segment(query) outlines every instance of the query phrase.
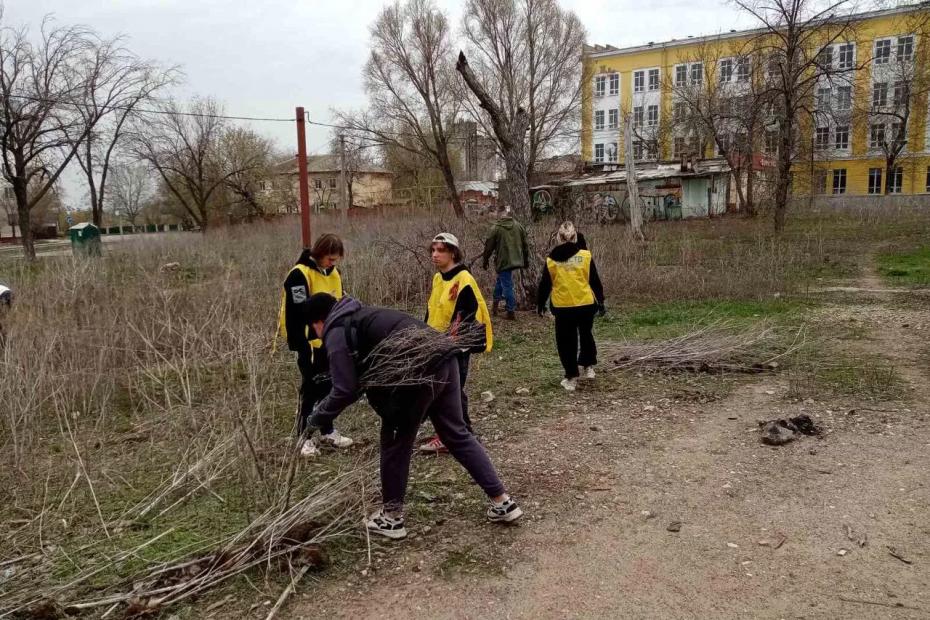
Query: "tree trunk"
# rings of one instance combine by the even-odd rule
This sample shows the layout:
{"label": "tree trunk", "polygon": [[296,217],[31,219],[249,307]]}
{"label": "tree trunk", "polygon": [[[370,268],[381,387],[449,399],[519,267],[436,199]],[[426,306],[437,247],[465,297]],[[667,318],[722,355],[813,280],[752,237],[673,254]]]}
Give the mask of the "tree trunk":
{"label": "tree trunk", "polygon": [[781,146],[778,156],[778,174],[775,192],[774,217],[774,231],[781,232],[784,228],[788,203],[789,184],[792,161],[793,118],[794,110],[786,107],[785,119],[780,128],[780,138]]}
{"label": "tree trunk", "polygon": [[31,215],[28,203],[28,190],[24,182],[17,182],[13,184],[13,190],[16,202],[18,219],[19,223],[24,254],[25,259],[30,262],[36,260],[36,255],[34,243],[34,237],[31,225]]}
{"label": "tree trunk", "polygon": [[441,170],[446,187],[450,195],[450,201],[455,215],[459,218],[465,218],[464,209],[457,191],[451,164],[445,142],[444,142],[437,148]]}
{"label": "tree trunk", "polygon": [[746,178],[745,199],[746,217],[755,217],[754,197],[754,193],[753,189],[754,185],[752,160],[750,160]]}
{"label": "tree trunk", "polygon": [[633,115],[629,114],[627,121],[624,139],[625,143],[625,163],[627,175],[627,187],[630,209],[630,232],[637,240],[644,241],[644,235],[642,230],[643,222],[643,218],[641,210],[636,176],[635,161],[633,147]]}

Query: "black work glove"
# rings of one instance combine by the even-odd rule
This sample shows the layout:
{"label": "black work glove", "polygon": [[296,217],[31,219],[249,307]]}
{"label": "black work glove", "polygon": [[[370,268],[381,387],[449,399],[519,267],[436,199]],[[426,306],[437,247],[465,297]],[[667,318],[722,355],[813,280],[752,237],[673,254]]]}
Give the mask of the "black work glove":
{"label": "black work glove", "polygon": [[602,317],[606,316],[606,306],[604,302],[602,302],[598,304],[597,309],[597,316]]}

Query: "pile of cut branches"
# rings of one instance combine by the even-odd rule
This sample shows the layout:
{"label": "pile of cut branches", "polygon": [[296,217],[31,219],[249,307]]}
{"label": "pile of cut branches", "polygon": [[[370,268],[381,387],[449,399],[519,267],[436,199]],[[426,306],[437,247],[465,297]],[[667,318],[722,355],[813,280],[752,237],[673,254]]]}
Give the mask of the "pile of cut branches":
{"label": "pile of cut branches", "polygon": [[758,373],[770,371],[778,368],[783,359],[798,351],[805,343],[805,329],[789,330],[766,324],[742,327],[728,321],[719,321],[695,329],[677,337],[661,341],[640,343],[628,342],[609,342],[599,345],[602,355],[614,369],[638,368],[707,373]]}
{"label": "pile of cut branches", "polygon": [[[99,558],[84,564],[80,573],[57,585],[43,585],[41,580],[49,571],[41,560],[24,569],[15,581],[20,588],[8,587],[0,599],[0,617],[17,613],[26,617],[54,618],[96,610],[100,617],[111,617],[119,610],[129,616],[150,614],[204,593],[227,580],[256,567],[287,569],[299,575],[325,564],[322,543],[354,535],[365,511],[368,489],[374,488],[375,461],[369,452],[351,469],[314,489],[311,493],[291,505],[288,492],[283,489],[272,506],[241,530],[193,549],[180,550],[177,555],[150,565],[130,578],[101,587],[90,585],[102,573],[116,571],[173,531],[171,527],[141,544],[115,555],[100,554]],[[293,584],[285,590],[282,599],[293,590]]]}

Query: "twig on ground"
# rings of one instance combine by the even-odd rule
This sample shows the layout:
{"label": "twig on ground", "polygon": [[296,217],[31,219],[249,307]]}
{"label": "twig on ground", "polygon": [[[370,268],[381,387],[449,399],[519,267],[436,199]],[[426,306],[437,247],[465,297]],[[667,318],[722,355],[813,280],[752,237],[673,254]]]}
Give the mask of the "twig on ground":
{"label": "twig on ground", "polygon": [[294,590],[297,583],[303,578],[310,568],[311,564],[306,564],[301,568],[296,577],[293,578],[281,594],[272,608],[266,617],[266,620],[272,620],[280,609],[281,609],[287,599]]}

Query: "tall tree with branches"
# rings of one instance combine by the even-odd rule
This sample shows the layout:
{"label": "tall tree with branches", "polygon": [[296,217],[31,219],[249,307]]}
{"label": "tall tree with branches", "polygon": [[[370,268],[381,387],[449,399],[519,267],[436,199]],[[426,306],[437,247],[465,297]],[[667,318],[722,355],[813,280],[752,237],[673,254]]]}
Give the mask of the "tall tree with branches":
{"label": "tall tree with branches", "polygon": [[451,32],[448,19],[431,0],[407,0],[384,7],[371,27],[371,53],[363,74],[370,105],[366,112],[336,112],[337,118],[355,134],[387,147],[425,154],[441,172],[454,212],[461,218],[465,214],[457,192],[450,154],[452,138],[452,124],[458,113],[459,104],[452,63]]}
{"label": "tall tree with branches", "polygon": [[35,260],[34,240],[31,223],[31,213],[55,186],[61,175],[100,120],[100,114],[82,115],[81,106],[88,97],[97,97],[104,109],[112,103],[112,94],[95,79],[106,56],[107,43],[90,30],[79,26],[59,27],[48,17],[43,20],[36,37],[32,37],[28,28],[5,26],[2,5],[0,5],[0,152],[2,176],[10,185],[14,194],[24,253],[27,260]]}
{"label": "tall tree with branches", "polygon": [[203,233],[207,232],[213,213],[223,198],[223,192],[230,180],[260,166],[263,160],[260,151],[251,151],[241,158],[231,158],[223,147],[226,128],[221,105],[212,98],[194,100],[184,108],[173,102],[165,103],[157,113],[146,114],[140,122],[141,127],[134,132],[134,151],[137,158],[147,163],[159,176],[165,189],[173,196]]}
{"label": "tall tree with branches", "polygon": [[128,163],[126,164],[115,164],[111,166],[112,177],[110,181],[112,197],[109,202],[112,212],[128,221],[132,226],[136,226],[138,218],[154,193],[154,185],[150,170],[145,166],[139,163]]}
{"label": "tall tree with branches", "polygon": [[850,7],[850,0],[832,0],[825,5],[814,0],[733,0],[737,6],[757,20],[759,32],[751,38],[747,45],[747,51],[761,55],[765,73],[764,79],[776,108],[778,130],[777,174],[774,193],[774,227],[777,233],[784,229],[789,201],[791,170],[797,156],[799,134],[804,120],[813,118],[815,112],[812,107],[815,90],[824,77],[835,74],[837,69],[824,63],[823,49],[841,41],[853,38],[855,21],[852,16],[839,14]]}
{"label": "tall tree with branches", "polygon": [[122,40],[118,38],[101,42],[94,51],[94,61],[90,67],[87,91],[82,98],[78,110],[86,123],[95,118],[99,119],[93,131],[89,133],[75,154],[87,184],[92,217],[94,224],[101,225],[104,211],[108,176],[113,159],[124,142],[132,119],[144,105],[154,103],[157,92],[178,81],[179,72],[176,68],[162,69],[153,62],[140,59],[122,46]]}
{"label": "tall tree with branches", "polygon": [[505,164],[507,199],[522,217],[530,216],[528,181],[537,161],[553,148],[566,141],[577,142],[582,97],[583,75],[582,54],[586,33],[578,17],[572,12],[561,8],[556,0],[468,0],[465,7],[462,29],[468,55],[461,51],[456,67],[474,98],[465,98],[472,116],[496,142]]}

